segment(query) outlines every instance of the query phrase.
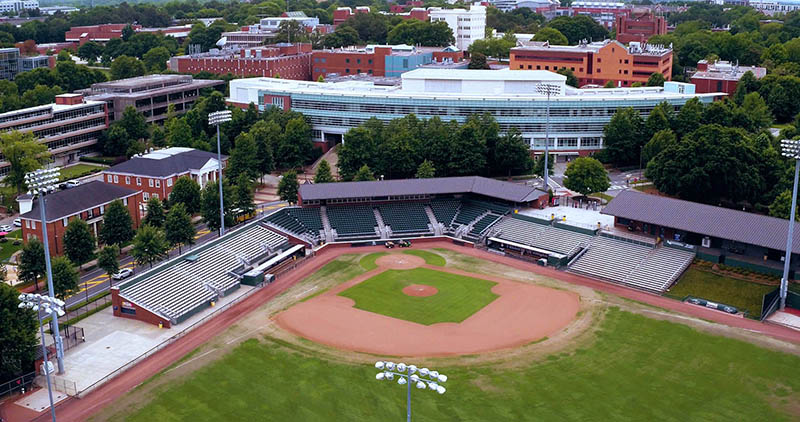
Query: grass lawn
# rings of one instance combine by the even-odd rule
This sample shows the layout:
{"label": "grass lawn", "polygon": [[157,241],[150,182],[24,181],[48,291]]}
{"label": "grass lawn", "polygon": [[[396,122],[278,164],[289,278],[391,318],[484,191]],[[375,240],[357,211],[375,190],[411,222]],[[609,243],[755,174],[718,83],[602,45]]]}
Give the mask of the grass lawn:
{"label": "grass lawn", "polygon": [[420,257],[424,259],[426,264],[436,266],[445,266],[446,262],[445,258],[435,253],[425,250],[404,250],[403,253]]}
{"label": "grass lawn", "polygon": [[[426,268],[416,268],[409,270],[387,270],[338,294],[353,299],[355,303],[355,308],[426,325],[442,322],[461,322],[499,297],[490,291],[496,283],[490,281],[431,270]],[[438,289],[438,293],[427,297],[412,297],[401,292],[403,288],[413,284],[429,285]]]}
{"label": "grass lawn", "polygon": [[82,163],[67,167],[61,169],[61,175],[60,180],[64,181],[88,175],[97,172],[101,171],[103,167],[96,165]]}
{"label": "grass lawn", "polygon": [[9,233],[5,238],[10,239],[6,242],[0,243],[0,262],[7,262],[14,253],[22,249],[23,244],[13,245],[14,239],[21,239],[21,229],[17,229]]}
{"label": "grass lawn", "polygon": [[[661,321],[611,308],[602,321],[594,341],[571,353],[558,353],[534,362],[522,362],[512,368],[485,365],[448,367],[445,360],[433,367],[449,376],[446,395],[417,390],[412,392],[412,409],[414,421],[555,421],[572,420],[605,421],[796,421],[800,402],[800,357],[765,349],[738,340],[706,334],[680,324]],[[170,421],[212,422],[223,421],[404,421],[406,388],[389,381],[376,381],[373,365],[353,365],[321,359],[310,351],[272,341],[261,342],[252,338],[216,361],[196,371],[157,387],[145,386],[147,400],[136,409],[117,406],[106,420],[122,420],[130,422]]]}
{"label": "grass lawn", "polygon": [[605,193],[599,192],[595,193],[593,193],[589,195],[591,197],[600,198],[606,201],[606,204],[615,198],[610,195]]}
{"label": "grass lawn", "polygon": [[376,260],[380,257],[389,254],[386,252],[377,252],[375,253],[371,253],[363,257],[359,262],[360,266],[366,270],[369,271],[377,268]]}
{"label": "grass lawn", "polygon": [[747,310],[753,318],[761,315],[763,295],[772,291],[777,287],[754,283],[729,277],[722,276],[709,272],[690,267],[676,285],[670,289],[669,295],[682,298],[690,295],[734,306],[742,310]]}

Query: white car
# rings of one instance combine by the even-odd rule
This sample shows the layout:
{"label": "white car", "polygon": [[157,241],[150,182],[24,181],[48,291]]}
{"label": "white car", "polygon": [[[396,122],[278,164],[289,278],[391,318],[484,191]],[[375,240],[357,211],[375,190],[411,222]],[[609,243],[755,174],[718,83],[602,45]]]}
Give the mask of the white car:
{"label": "white car", "polygon": [[74,179],[66,182],[66,184],[68,188],[72,188],[80,185],[82,183],[78,180]]}
{"label": "white car", "polygon": [[21,219],[19,218],[17,218],[13,220],[13,225],[17,227],[21,227],[22,226]]}
{"label": "white car", "polygon": [[6,224],[4,225],[0,225],[0,232],[10,232],[14,230],[13,226],[11,225]]}
{"label": "white car", "polygon": [[121,280],[128,277],[133,274],[133,270],[129,268],[123,268],[117,273],[113,275],[112,276],[113,279],[117,280]]}

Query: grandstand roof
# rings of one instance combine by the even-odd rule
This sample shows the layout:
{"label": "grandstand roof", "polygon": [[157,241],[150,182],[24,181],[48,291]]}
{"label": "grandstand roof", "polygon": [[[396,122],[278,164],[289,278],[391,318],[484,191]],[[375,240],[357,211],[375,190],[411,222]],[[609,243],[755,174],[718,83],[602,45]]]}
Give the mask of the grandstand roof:
{"label": "grandstand roof", "polygon": [[472,193],[503,200],[520,203],[534,201],[546,193],[539,188],[476,176],[465,177],[431,178],[425,179],[404,179],[379,181],[305,184],[301,185],[299,191],[300,197],[304,200],[319,200],[393,196]]}
{"label": "grandstand roof", "polygon": [[[138,194],[139,191],[98,181],[91,181],[66,190],[61,190],[46,196],[46,211],[48,223],[54,221],[110,203],[114,200],[129,197]],[[39,201],[34,201],[32,210],[20,216],[21,218],[34,219],[40,219]]]}
{"label": "grandstand roof", "polygon": [[[129,160],[109,168],[105,172],[157,177],[165,177],[173,175],[180,174],[193,170],[200,170],[211,160],[216,160],[216,153],[209,152],[190,148],[181,148],[173,147],[148,153],[142,156],[134,157]],[[224,161],[227,157],[222,156]]]}
{"label": "grandstand roof", "polygon": [[[784,250],[789,222],[787,220],[730,209],[671,198],[641,193],[631,190],[624,190],[600,212],[601,213],[704,235],[759,246],[776,250]],[[796,223],[792,253],[800,253],[800,229]]]}

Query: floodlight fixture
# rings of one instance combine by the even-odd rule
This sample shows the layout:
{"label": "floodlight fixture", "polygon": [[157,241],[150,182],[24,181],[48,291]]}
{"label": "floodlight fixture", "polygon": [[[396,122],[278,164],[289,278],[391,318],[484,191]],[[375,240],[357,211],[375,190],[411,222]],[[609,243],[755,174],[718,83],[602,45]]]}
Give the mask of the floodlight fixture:
{"label": "floodlight fixture", "polygon": [[561,86],[555,84],[541,83],[536,86],[536,91],[541,94],[546,95],[547,99],[546,104],[546,114],[545,137],[544,165],[543,170],[543,188],[546,193],[549,188],[549,171],[548,167],[549,153],[550,114],[550,99],[551,95],[556,95],[561,93]]}
{"label": "floodlight fixture", "polygon": [[782,156],[795,160],[795,170],[789,221],[784,261],[784,265],[779,294],[780,300],[780,310],[784,310],[785,306],[788,289],[788,280],[792,250],[793,250],[793,235],[795,223],[795,219],[798,185],[798,178],[800,175],[800,140],[785,139],[781,141]]}
{"label": "floodlight fixture", "polygon": [[397,384],[406,386],[407,390],[407,421],[411,422],[411,387],[413,386],[421,390],[429,389],[429,390],[443,395],[447,390],[440,384],[447,381],[447,376],[429,368],[424,368],[418,369],[416,365],[408,365],[402,362],[396,363],[389,361],[377,361],[373,366],[380,371],[375,375],[376,380],[392,380],[397,376]]}
{"label": "floodlight fixture", "polygon": [[223,110],[208,114],[209,124],[216,126],[217,131],[218,179],[217,181],[219,189],[220,221],[220,237],[225,234],[224,209],[222,173],[221,147],[220,144],[220,125],[224,123],[232,120],[232,114],[230,110]]}

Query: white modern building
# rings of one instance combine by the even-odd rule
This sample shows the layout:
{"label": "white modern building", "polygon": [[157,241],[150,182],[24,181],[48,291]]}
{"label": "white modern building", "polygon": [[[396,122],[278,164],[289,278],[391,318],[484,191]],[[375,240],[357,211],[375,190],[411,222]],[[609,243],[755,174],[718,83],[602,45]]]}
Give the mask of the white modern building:
{"label": "white modern building", "polygon": [[259,25],[261,30],[266,31],[277,32],[281,24],[288,21],[296,21],[301,25],[310,28],[314,28],[319,25],[319,21],[318,17],[310,17],[300,10],[296,12],[286,12],[287,16],[275,17],[269,17],[261,19]]}
{"label": "white modern building", "polygon": [[385,85],[385,81],[355,78],[335,83],[324,83],[268,78],[235,79],[231,81],[229,103],[241,107],[254,103],[263,111],[273,106],[303,113],[312,125],[312,139],[325,150],[342,141],[342,135],[373,117],[386,121],[412,114],[422,119],[437,117],[445,121],[464,122],[471,114],[492,113],[503,132],[517,127],[536,154],[544,151],[547,98],[537,92],[537,87],[544,83],[556,85],[560,93],[551,97],[550,128],[550,151],[561,156],[590,154],[603,148],[603,128],[620,107],[633,107],[645,118],[657,104],[666,102],[678,110],[690,99],[696,97],[708,104],[725,93],[695,94],[694,85],[667,81],[664,87],[651,87],[604,89],[577,89],[566,85],[566,77],[552,72],[529,70],[498,70],[419,69],[403,73],[399,85]]}
{"label": "white modern building", "polygon": [[430,22],[445,21],[452,31],[455,39],[455,46],[462,50],[467,50],[470,45],[476,40],[485,38],[486,18],[486,7],[473,5],[469,10],[463,9],[452,9],[430,8],[429,12]]}
{"label": "white modern building", "polygon": [[[800,10],[800,0],[748,0],[747,5],[767,15],[773,15],[779,13],[788,13],[793,11]],[[725,3],[730,3],[726,1]]]}
{"label": "white modern building", "polygon": [[27,9],[39,9],[39,4],[38,0],[5,0],[0,2],[0,13],[15,12],[20,12]]}
{"label": "white modern building", "polygon": [[502,11],[507,12],[519,8],[529,8],[535,10],[541,8],[559,7],[561,3],[557,0],[491,0],[492,5]]}

